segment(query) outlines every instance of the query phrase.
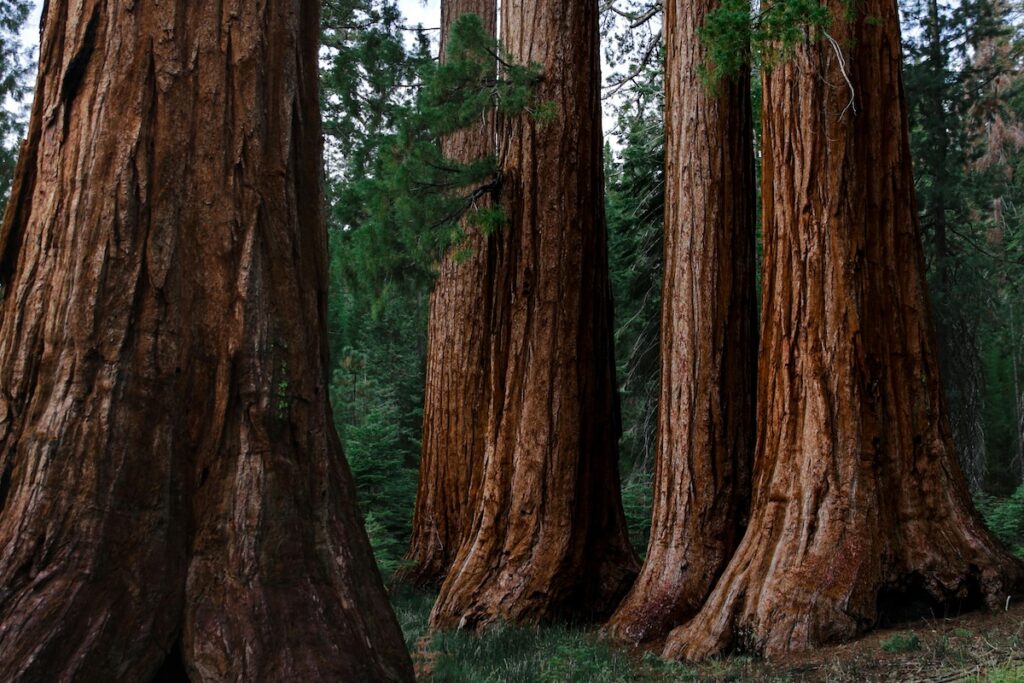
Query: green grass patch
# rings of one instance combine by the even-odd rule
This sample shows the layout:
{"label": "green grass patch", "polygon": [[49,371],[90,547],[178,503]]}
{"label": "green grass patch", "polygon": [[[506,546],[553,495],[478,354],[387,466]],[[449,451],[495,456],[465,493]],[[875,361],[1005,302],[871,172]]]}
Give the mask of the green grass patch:
{"label": "green grass patch", "polygon": [[921,640],[917,634],[911,632],[909,633],[897,633],[883,641],[881,646],[884,651],[892,653],[904,653],[917,651],[921,649]]}
{"label": "green grass patch", "polygon": [[429,614],[436,595],[397,584],[390,597],[409,648],[416,658],[429,660],[427,680],[436,683],[627,683],[638,681],[700,681],[696,673],[684,665],[662,661],[653,655],[616,647],[601,639],[593,628],[568,624],[556,624],[535,628],[500,625],[479,636],[463,632],[446,632],[433,635],[425,649],[422,637],[427,634]]}
{"label": "green grass patch", "polygon": [[1011,665],[999,666],[989,670],[982,676],[977,677],[975,680],[982,681],[986,683],[1019,683],[1024,680],[1024,664],[1009,664]]}
{"label": "green grass patch", "polygon": [[415,651],[417,642],[426,634],[429,614],[436,598],[436,594],[418,589],[400,583],[393,586],[390,596],[392,605],[404,635],[406,644],[410,651]]}
{"label": "green grass patch", "polygon": [[431,647],[440,654],[434,665],[430,680],[442,682],[533,683],[623,683],[635,681],[696,680],[683,665],[662,662],[657,657],[633,655],[602,640],[593,632],[569,625],[551,625],[541,629],[498,626],[480,637],[466,633],[452,632],[435,635]]}

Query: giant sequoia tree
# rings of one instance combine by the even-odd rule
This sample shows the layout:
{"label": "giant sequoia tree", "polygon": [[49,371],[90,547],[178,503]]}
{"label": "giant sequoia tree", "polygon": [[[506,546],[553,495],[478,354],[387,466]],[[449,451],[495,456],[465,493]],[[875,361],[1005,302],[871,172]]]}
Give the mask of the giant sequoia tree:
{"label": "giant sequoia tree", "polygon": [[831,38],[796,46],[790,58],[767,73],[764,92],[765,259],[753,506],[747,534],[704,607],[693,620],[670,635],[664,654],[697,659],[733,647],[774,655],[851,637],[888,617],[905,616],[909,608],[929,603],[937,609],[1001,603],[1021,585],[1024,569],[987,533],[972,506],[952,441],[937,369],[908,146],[908,130],[902,90],[899,24],[895,0],[867,0],[853,9],[841,0],[830,0]]}
{"label": "giant sequoia tree", "polygon": [[709,91],[700,75],[706,57],[697,31],[717,1],[668,0],[665,5],[666,73],[665,271],[661,325],[661,384],[652,527],[646,560],[636,583],[609,623],[609,631],[619,638],[635,642],[661,636],[698,611],[741,538],[749,501],[750,468],[755,438],[754,407],[757,323],[754,268],[755,198],[750,82],[746,70]]}
{"label": "giant sequoia tree", "polygon": [[[430,307],[420,476],[408,559],[414,564],[404,574],[415,583],[441,583],[472,521],[474,497],[478,490],[485,442],[488,391],[489,319],[491,295],[491,262],[488,236],[468,225],[466,243],[457,245],[442,261],[439,276],[430,297]],[[446,158],[465,164],[493,154],[495,145],[494,117],[485,113],[478,124],[447,136],[441,145]],[[441,7],[442,27],[441,55],[444,60],[448,34],[457,18],[471,13],[480,16],[485,31],[495,35],[497,15],[496,0],[444,0]]]}
{"label": "giant sequoia tree", "polygon": [[321,214],[317,65],[318,3],[307,0],[211,3],[54,2],[47,4],[36,99],[0,241],[0,679],[147,681],[161,668],[199,680],[410,680],[413,673],[355,509],[353,488],[332,423],[325,382],[325,234]]}
{"label": "giant sequoia tree", "polygon": [[611,308],[603,202],[603,178],[597,0],[506,0],[502,5],[503,41],[517,62],[537,62],[543,70],[538,99],[558,109],[550,120],[525,114],[508,118],[500,125],[502,186],[500,200],[508,221],[496,234],[487,429],[480,493],[471,528],[444,583],[431,618],[434,627],[477,628],[498,620],[536,622],[558,615],[592,616],[610,613],[629,585],[637,563],[628,541],[620,499],[617,465],[618,411],[614,372]]}

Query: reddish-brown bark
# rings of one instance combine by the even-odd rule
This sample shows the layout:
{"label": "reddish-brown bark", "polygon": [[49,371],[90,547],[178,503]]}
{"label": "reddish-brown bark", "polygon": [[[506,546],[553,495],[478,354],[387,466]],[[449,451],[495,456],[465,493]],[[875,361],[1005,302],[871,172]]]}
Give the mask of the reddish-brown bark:
{"label": "reddish-brown bark", "polygon": [[[664,655],[697,659],[734,647],[773,656],[851,637],[883,620],[898,618],[924,606],[954,610],[983,602],[1001,606],[1009,593],[1022,587],[1023,568],[984,528],[972,505],[952,441],[938,374],[913,185],[901,72],[899,22],[895,0],[866,0],[848,20],[849,4],[831,0],[834,44],[824,40],[802,45],[766,75],[764,107],[764,182],[765,272],[758,402],[758,433],[751,518],[744,540],[699,615],[669,636]],[[841,49],[856,100],[852,98],[836,49]]]}
{"label": "reddish-brown bark", "polygon": [[[413,565],[402,573],[404,579],[417,584],[438,584],[444,579],[472,521],[475,497],[478,490],[485,443],[488,395],[489,324],[492,274],[490,239],[467,225],[467,239],[443,259],[430,301],[423,428],[420,474],[410,547],[406,557]],[[442,142],[446,157],[466,163],[495,154],[494,116],[486,115],[479,125],[452,134]],[[495,34],[497,14],[496,0],[442,0],[442,57],[450,27],[460,16],[478,14],[486,31]]]}
{"label": "reddish-brown bark", "polygon": [[308,0],[207,3],[51,0],[45,15],[35,102],[16,187],[0,236],[0,474],[0,679],[8,681],[147,681],[160,669],[175,671],[171,651],[192,680],[412,680],[411,665],[358,518],[354,490],[331,419],[325,376],[326,237],[321,215],[317,70],[319,4]]}
{"label": "reddish-brown bark", "polygon": [[719,4],[714,0],[665,2],[666,100],[665,276],[662,295],[660,407],[651,535],[643,569],[626,598],[611,619],[606,630],[617,639],[636,642],[661,637],[698,611],[742,536],[749,504],[750,471],[754,448],[757,335],[755,276],[755,188],[749,75],[742,74],[722,83],[714,93],[707,88],[700,75],[706,52],[698,35],[706,15]]}
{"label": "reddish-brown bark", "polygon": [[603,181],[597,0],[507,0],[502,6],[503,40],[518,62],[537,62],[544,69],[538,99],[558,106],[554,120],[539,123],[527,115],[510,118],[501,125],[503,186],[500,199],[509,221],[495,236],[495,271],[488,427],[480,497],[471,532],[458,554],[430,619],[435,628],[479,628],[498,620],[534,623],[557,616],[593,617],[608,614],[627,589],[637,567],[627,536],[620,498],[617,464],[618,415],[612,342],[611,304],[602,195]]}

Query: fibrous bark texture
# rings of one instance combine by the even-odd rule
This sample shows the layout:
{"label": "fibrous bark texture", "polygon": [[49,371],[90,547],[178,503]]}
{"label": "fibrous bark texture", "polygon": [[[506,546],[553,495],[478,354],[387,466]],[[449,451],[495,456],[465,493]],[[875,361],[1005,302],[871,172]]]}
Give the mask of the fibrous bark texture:
{"label": "fibrous bark texture", "polygon": [[45,12],[38,81],[29,134],[0,238],[0,517],[0,679],[7,681],[148,681],[158,672],[184,671],[193,681],[412,680],[411,666],[360,523],[351,479],[332,423],[325,379],[326,234],[322,223],[317,78],[319,4],[308,0],[140,3],[118,0],[50,1]]}
{"label": "fibrous bark texture", "polygon": [[544,70],[538,99],[558,107],[555,118],[540,123],[525,114],[503,122],[501,131],[503,184],[500,198],[508,220],[495,237],[495,273],[488,424],[480,497],[470,533],[460,549],[430,619],[434,628],[479,628],[498,620],[533,623],[559,616],[592,617],[609,614],[635,575],[636,561],[626,533],[617,472],[618,407],[614,375],[610,289],[602,195],[603,184],[597,0],[508,0],[501,5],[504,42],[519,63],[538,62]]}
{"label": "fibrous bark texture", "polygon": [[[423,428],[420,474],[410,548],[406,557],[413,565],[403,572],[403,578],[415,584],[441,584],[471,524],[482,467],[487,424],[489,335],[492,270],[490,239],[467,224],[467,239],[443,259],[430,301]],[[448,136],[441,144],[446,157],[465,164],[495,154],[495,129],[493,116],[489,114],[477,125]],[[444,58],[448,32],[459,17],[469,14],[479,15],[485,28],[493,35],[496,30],[497,9],[495,0],[443,0],[442,5],[442,36],[441,53]]]}
{"label": "fibrous bark texture", "polygon": [[982,603],[1000,604],[1021,585],[1022,566],[986,531],[972,506],[952,441],[938,374],[912,177],[901,75],[899,21],[894,0],[866,0],[851,18],[848,3],[831,0],[833,38],[803,45],[765,76],[764,196],[765,260],[758,401],[758,434],[751,519],[742,543],[699,615],[669,636],[664,655],[697,659],[735,647],[772,656],[852,637],[883,620],[903,618],[920,608],[956,610]]}
{"label": "fibrous bark texture", "polygon": [[755,188],[749,75],[744,73],[724,82],[713,92],[702,82],[700,68],[705,62],[703,44],[698,35],[706,14],[717,6],[716,0],[668,0],[665,5],[666,101],[665,273],[661,326],[661,384],[652,527],[645,563],[632,589],[606,627],[615,638],[635,642],[661,637],[697,612],[741,539],[749,504],[750,470],[754,452],[757,345],[757,319],[755,281]]}

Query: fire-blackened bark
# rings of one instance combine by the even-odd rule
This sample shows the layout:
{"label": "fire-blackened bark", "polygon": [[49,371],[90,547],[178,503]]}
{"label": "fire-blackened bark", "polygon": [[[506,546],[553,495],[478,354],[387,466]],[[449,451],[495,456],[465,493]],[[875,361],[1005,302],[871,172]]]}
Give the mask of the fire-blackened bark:
{"label": "fire-blackened bark", "polygon": [[412,680],[411,666],[358,518],[353,487],[333,426],[326,391],[326,249],[321,207],[317,71],[318,3],[307,0],[207,3],[51,0],[47,7],[29,136],[0,241],[4,293],[0,313],[0,679],[7,681],[147,681],[173,651],[192,680]]}
{"label": "fire-blackened bark", "polygon": [[[492,270],[490,238],[467,225],[467,239],[444,258],[430,301],[427,360],[420,474],[410,547],[407,558],[412,564],[402,577],[416,584],[441,584],[471,523],[482,467],[487,424],[489,335]],[[479,124],[448,136],[442,144],[446,157],[465,163],[495,154],[495,131],[493,115],[487,114]],[[445,53],[447,35],[456,19],[472,13],[480,17],[486,31],[495,34],[497,14],[496,0],[444,0],[442,7],[442,59]]]}
{"label": "fire-blackened bark", "polygon": [[618,411],[614,372],[610,289],[602,195],[603,180],[597,0],[508,0],[501,5],[504,42],[518,62],[538,62],[544,71],[538,99],[558,107],[552,120],[538,121],[525,114],[501,124],[503,186],[500,200],[509,220],[497,234],[488,428],[480,497],[472,529],[457,556],[431,617],[433,627],[478,628],[498,620],[533,623],[558,616],[606,616],[628,588],[637,564],[626,534],[617,469]]}
{"label": "fire-blackened bark", "polygon": [[669,0],[665,4],[666,72],[666,116],[665,270],[661,327],[661,385],[652,528],[645,562],[637,581],[606,627],[615,638],[634,642],[661,637],[697,612],[741,539],[749,504],[750,470],[754,452],[757,336],[755,277],[755,187],[749,74],[736,75],[711,92],[699,75],[706,60],[698,31],[718,2]]}
{"label": "fire-blackened bark", "polygon": [[937,367],[909,154],[907,121],[902,89],[899,21],[894,0],[866,0],[851,19],[847,2],[831,0],[833,40],[798,46],[791,58],[767,73],[765,85],[764,225],[766,245],[754,495],[750,523],[744,539],[699,615],[669,636],[665,656],[699,658],[734,647],[773,656],[847,638],[927,601],[936,609],[955,609],[985,602],[1001,605],[1024,577],[1021,565],[986,531],[972,506],[951,438]]}

